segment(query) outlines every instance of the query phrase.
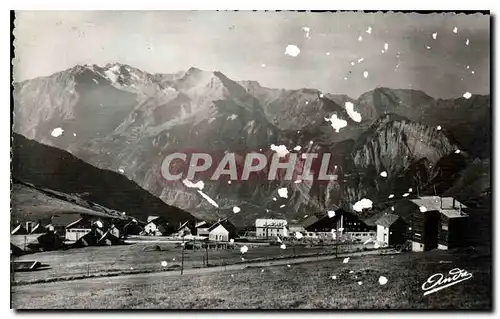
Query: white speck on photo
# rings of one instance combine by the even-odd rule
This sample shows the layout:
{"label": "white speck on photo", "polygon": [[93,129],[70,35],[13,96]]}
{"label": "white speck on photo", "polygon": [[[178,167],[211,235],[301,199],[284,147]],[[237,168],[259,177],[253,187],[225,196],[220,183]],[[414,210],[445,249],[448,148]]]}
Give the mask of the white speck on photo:
{"label": "white speck on photo", "polygon": [[383,285],[387,284],[388,280],[385,276],[380,276],[378,282],[379,280],[379,284],[381,285]]}
{"label": "white speck on photo", "polygon": [[56,128],[52,130],[51,135],[54,137],[58,137],[63,134],[64,130],[61,128]]}
{"label": "white speck on photo", "polygon": [[295,45],[287,45],[286,49],[285,50],[285,54],[290,56],[293,57],[297,57],[300,53],[300,49]]}
{"label": "white speck on photo", "polygon": [[288,189],[285,187],[278,189],[278,191],[277,191],[279,196],[283,198],[288,198]]}

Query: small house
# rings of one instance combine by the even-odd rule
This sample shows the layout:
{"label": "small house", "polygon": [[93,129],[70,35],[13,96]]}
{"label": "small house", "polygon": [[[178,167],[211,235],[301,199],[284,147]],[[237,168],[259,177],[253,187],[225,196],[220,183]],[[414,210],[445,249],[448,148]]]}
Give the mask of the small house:
{"label": "small house", "polygon": [[147,224],[144,222],[140,221],[135,218],[134,218],[129,221],[123,225],[122,230],[122,232],[125,237],[129,235],[139,235],[142,234],[140,233],[145,231],[143,227]]}
{"label": "small house", "polygon": [[155,236],[163,236],[167,235],[167,229],[168,221],[166,220],[162,217],[152,216],[148,216],[147,223],[144,227],[144,232],[146,235]]}
{"label": "small house", "polygon": [[29,243],[28,246],[32,251],[48,251],[57,250],[63,248],[64,244],[60,237],[52,231],[49,231],[39,235],[39,236],[34,240]]}
{"label": "small house", "polygon": [[385,213],[376,221],[377,229],[377,242],[382,243],[383,246],[392,246],[404,244],[407,238],[406,237],[407,229],[408,227],[406,222],[402,218],[397,215],[389,213]]}
{"label": "small house", "polygon": [[192,221],[186,221],[179,226],[175,234],[175,236],[179,237],[192,236],[196,235],[196,226],[195,228],[196,222]]}
{"label": "small house", "polygon": [[80,214],[76,213],[60,213],[55,215],[51,216],[49,224],[45,226],[46,230],[52,230],[57,234],[60,236],[66,236],[66,228],[67,226],[80,220],[82,217]]}
{"label": "small house", "polygon": [[82,237],[75,243],[75,247],[98,246],[105,246],[116,245],[121,243],[120,239],[115,236],[111,233],[111,229],[106,230],[102,228],[98,227],[98,225],[94,224],[91,231]]}
{"label": "small house", "polygon": [[236,227],[226,218],[218,221],[208,228],[208,239],[212,241],[222,241],[226,242],[237,237],[238,237],[238,231]]}
{"label": "small house", "polygon": [[92,221],[88,219],[81,218],[71,223],[66,226],[65,237],[66,241],[77,241],[88,233],[92,230]]}
{"label": "small house", "polygon": [[208,237],[210,241],[219,241],[228,242],[229,240],[229,232],[220,222],[213,224],[208,230]]}
{"label": "small house", "polygon": [[204,237],[208,237],[209,233],[209,228],[212,225],[205,221],[202,221],[195,224],[196,234],[198,236]]}

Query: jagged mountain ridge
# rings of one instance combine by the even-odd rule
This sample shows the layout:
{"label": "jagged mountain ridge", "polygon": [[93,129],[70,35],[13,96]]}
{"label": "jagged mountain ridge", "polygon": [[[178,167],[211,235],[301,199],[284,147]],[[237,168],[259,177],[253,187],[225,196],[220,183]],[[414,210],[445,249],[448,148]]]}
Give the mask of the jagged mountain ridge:
{"label": "jagged mountain ridge", "polygon": [[[406,143],[397,137],[392,142],[397,148],[374,148],[383,155],[365,156],[356,148],[366,135],[394,130],[393,126],[382,127],[370,133],[369,127],[388,111],[411,118],[430,111],[411,111],[410,105],[423,105],[423,109],[429,110],[430,97],[405,90],[376,89],[355,100],[343,95],[332,95],[311,89],[293,90],[268,89],[253,81],[233,81],[220,72],[208,72],[194,68],[171,75],[149,74],[128,66],[115,64],[103,67],[93,66],[78,67],[47,77],[16,84],[15,111],[22,110],[15,118],[14,130],[43,143],[67,150],[76,156],[98,167],[120,172],[169,204],[179,206],[202,217],[216,217],[227,214],[245,224],[257,216],[284,216],[297,215],[310,210],[322,210],[342,200],[354,201],[364,194],[374,194],[361,188],[380,190],[367,184],[354,183],[355,187],[343,182],[344,176],[340,175],[338,181],[327,184],[290,184],[271,182],[255,187],[247,184],[207,183],[205,191],[220,204],[221,210],[216,210],[195,192],[179,183],[165,184],[159,173],[161,162],[165,155],[177,149],[192,148],[204,151],[223,150],[269,149],[270,144],[284,144],[290,149],[298,145],[302,146],[302,151],[330,151],[335,155],[334,163],[344,172],[367,170],[362,158],[381,169],[380,159],[395,158],[401,154],[407,155],[404,148],[399,148]],[[413,161],[425,161],[424,153],[428,152],[432,163],[445,153],[434,148],[461,144],[449,140],[453,133],[438,137],[433,123],[425,123],[426,117],[421,115],[416,122],[433,125],[416,130],[425,135],[422,156],[401,160],[390,173],[395,174],[411,169]],[[349,124],[336,133],[324,118],[335,114]],[[362,113],[361,123],[353,121],[347,113],[345,105],[348,101],[354,103],[354,110]],[[289,200],[279,199],[275,201],[277,187],[288,186],[291,194]],[[474,104],[484,114],[484,100],[489,101],[489,97],[473,96]],[[56,138],[50,137],[50,130],[56,127],[63,127],[66,133]],[[403,131],[412,123],[396,120],[397,126]],[[231,208],[237,205],[246,209],[234,216]],[[456,108],[455,103],[440,100],[443,105]],[[373,151],[375,143],[359,148]],[[60,91],[67,87],[75,91],[71,94]],[[286,129],[280,126],[288,121],[293,124]],[[51,111],[53,105],[62,112]],[[396,102],[406,107],[393,107]],[[112,98],[102,103],[100,98]],[[98,124],[91,120],[99,116]],[[283,203],[287,205],[284,209],[279,209]],[[441,124],[446,131],[449,126]],[[478,116],[478,122],[485,118]],[[427,171],[433,169],[424,165]],[[374,139],[364,139],[365,143]]]}

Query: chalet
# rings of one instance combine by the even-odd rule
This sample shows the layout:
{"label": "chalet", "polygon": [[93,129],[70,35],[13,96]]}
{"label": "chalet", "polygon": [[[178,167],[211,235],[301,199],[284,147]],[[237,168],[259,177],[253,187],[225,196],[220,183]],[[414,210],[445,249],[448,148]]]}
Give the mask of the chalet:
{"label": "chalet", "polygon": [[94,223],[90,232],[86,234],[82,237],[75,243],[75,247],[98,246],[103,246],[116,245],[121,243],[120,239],[113,235],[111,227],[106,230],[104,227],[98,227],[101,226],[97,223]]}
{"label": "chalet", "polygon": [[377,227],[377,242],[381,243],[383,247],[384,246],[391,246],[400,245],[405,243],[407,238],[406,233],[407,235],[408,225],[402,218],[397,215],[389,213],[384,213],[381,217],[377,219],[376,223]]}
{"label": "chalet", "polygon": [[125,237],[129,235],[138,235],[142,232],[144,232],[144,227],[146,223],[135,218],[134,218],[129,221],[125,223],[124,224],[122,228],[122,232]]}
{"label": "chalet", "polygon": [[208,230],[208,237],[210,241],[219,241],[228,242],[229,240],[229,232],[220,222],[213,224]]}
{"label": "chalet", "polygon": [[221,241],[226,242],[230,239],[234,239],[237,235],[237,230],[235,226],[226,218],[218,221],[208,228],[208,239],[211,241]]}
{"label": "chalet", "polygon": [[41,234],[34,240],[28,243],[28,248],[33,251],[48,251],[61,249],[64,245],[62,239],[53,231],[48,231]]}
{"label": "chalet", "polygon": [[92,221],[89,219],[85,218],[81,218],[71,223],[66,226],[65,237],[66,241],[77,241],[88,233],[91,232],[92,228]]}
{"label": "chalet", "polygon": [[175,234],[175,236],[179,237],[192,236],[196,235],[196,226],[195,228],[196,222],[192,221],[186,221],[179,226]]}
{"label": "chalet", "polygon": [[462,246],[466,244],[466,231],[468,215],[462,210],[468,208],[452,197],[427,196],[411,200],[416,206],[413,214],[412,223],[412,251],[424,251],[436,248],[441,249],[447,249]]}
{"label": "chalet", "polygon": [[330,217],[327,213],[318,213],[307,217],[302,223],[305,230],[304,235],[305,237],[327,239],[333,239],[332,230],[336,229],[337,224],[335,216]]}
{"label": "chalet", "polygon": [[71,224],[76,222],[82,218],[81,214],[75,213],[63,213],[51,216],[50,223],[44,227],[48,230],[52,229],[54,232],[60,236],[65,236],[66,234],[66,227]]}
{"label": "chalet", "polygon": [[168,223],[164,218],[156,216],[148,216],[146,225],[142,228],[144,228],[144,233],[145,235],[156,236],[162,236],[167,235],[167,227]]}
{"label": "chalet", "polygon": [[335,217],[336,223],[336,228],[340,237],[348,240],[363,241],[363,242],[369,239],[374,239],[377,235],[376,231],[376,227],[368,225],[354,214],[346,211],[342,209],[336,211]]}
{"label": "chalet", "polygon": [[256,219],[255,225],[256,231],[256,237],[266,238],[273,237],[288,237],[287,221],[282,219]]}
{"label": "chalet", "polygon": [[209,230],[210,226],[212,225],[205,221],[202,221],[195,224],[196,234],[197,236],[208,237],[209,233],[208,228]]}

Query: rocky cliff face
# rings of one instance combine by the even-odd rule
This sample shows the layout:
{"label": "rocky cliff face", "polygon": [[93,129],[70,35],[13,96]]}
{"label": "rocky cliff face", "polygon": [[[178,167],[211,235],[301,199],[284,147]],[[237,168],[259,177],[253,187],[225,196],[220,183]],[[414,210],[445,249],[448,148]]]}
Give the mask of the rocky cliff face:
{"label": "rocky cliff face", "polygon": [[[264,88],[254,81],[235,82],[219,72],[208,72],[194,68],[174,74],[150,74],[126,65],[114,64],[101,67],[93,65],[80,66],[46,77],[15,84],[14,131],[40,142],[63,149],[97,167],[119,172],[170,205],[181,207],[202,218],[215,218],[229,215],[237,223],[252,223],[256,216],[297,217],[317,210],[322,211],[342,202],[351,203],[363,197],[386,198],[390,192],[402,193],[413,186],[429,187],[434,178],[448,179],[456,177],[455,173],[435,171],[439,161],[459,149],[463,152],[455,155],[468,161],[467,154],[489,156],[489,140],[484,135],[489,132],[489,97],[474,96],[470,99],[436,100],[421,92],[380,88],[365,94],[356,100],[344,95],[333,95],[312,89],[290,90]],[[198,150],[202,152],[268,150],[271,144],[283,144],[291,151],[297,146],[301,146],[300,152],[330,152],[337,176],[337,181],[306,183],[263,181],[256,183],[234,182],[228,185],[227,180],[216,182],[205,181],[204,192],[219,204],[218,210],[198,194],[181,183],[165,182],[160,173],[160,166],[165,156],[177,150]],[[346,125],[337,130],[326,120],[334,115]],[[276,194],[279,187],[288,187],[289,198],[281,198]],[[63,128],[63,134],[55,137],[50,134],[54,128]],[[232,212],[234,205],[243,209],[237,215]],[[388,177],[380,177],[381,171],[387,171]],[[352,103],[352,110],[348,110],[346,102]],[[359,112],[360,118],[353,117],[353,112]],[[464,168],[459,165],[451,165],[457,170]],[[471,133],[475,127],[480,133]]]}
{"label": "rocky cliff face", "polygon": [[[393,114],[389,114],[380,118],[361,136],[353,147],[350,157],[350,170],[353,174],[345,188],[348,201],[356,201],[364,197],[380,200],[387,200],[390,194],[395,198],[400,198],[406,193],[410,194],[420,191],[427,191],[431,183],[450,181],[454,174],[464,168],[462,162],[468,158],[467,153],[459,148],[446,131],[415,122]],[[443,173],[443,168],[448,171]]]}

